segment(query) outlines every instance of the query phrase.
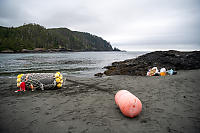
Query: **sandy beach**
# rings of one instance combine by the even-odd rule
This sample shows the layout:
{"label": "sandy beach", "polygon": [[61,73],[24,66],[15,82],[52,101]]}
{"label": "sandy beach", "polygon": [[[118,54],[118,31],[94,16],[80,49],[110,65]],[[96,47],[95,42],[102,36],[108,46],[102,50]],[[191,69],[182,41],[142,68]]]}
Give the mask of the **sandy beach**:
{"label": "sandy beach", "polygon": [[[63,88],[58,90],[48,90],[42,91],[38,90],[33,92],[29,91],[22,93],[15,93],[16,87],[16,78],[10,78],[8,79],[1,77],[0,80],[1,89],[0,94],[0,133],[36,133],[49,132],[47,133],[80,132],[84,133],[87,132],[110,132],[121,133],[125,132],[129,133],[136,132],[153,133],[157,132],[192,133],[200,133],[200,81],[200,70],[189,70],[187,71],[178,71],[178,75],[159,77],[133,76],[107,76],[100,78],[95,77],[91,78],[79,77],[65,77],[65,80]],[[122,115],[122,114],[116,105],[114,99],[116,92],[122,89],[124,89],[129,91],[135,95],[141,100],[143,107],[141,114],[134,118],[128,118]]]}

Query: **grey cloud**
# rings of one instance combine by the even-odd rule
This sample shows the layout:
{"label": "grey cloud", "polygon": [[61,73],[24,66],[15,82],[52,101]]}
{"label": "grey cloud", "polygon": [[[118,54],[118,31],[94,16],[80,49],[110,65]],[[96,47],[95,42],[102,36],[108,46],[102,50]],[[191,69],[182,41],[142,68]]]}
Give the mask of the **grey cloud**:
{"label": "grey cloud", "polygon": [[68,0],[20,0],[0,0],[0,25],[5,26],[18,26],[24,23],[38,23],[48,28],[57,27],[66,27],[72,29],[91,33],[102,37],[116,46],[122,49],[130,50],[135,48],[142,49],[149,47],[157,47],[165,49],[167,44],[169,47],[174,46],[177,50],[178,47],[192,49],[192,48],[200,50],[200,40],[199,36],[200,32],[200,0],[175,0],[171,1],[167,0],[105,0],[98,1],[90,0],[78,0],[74,1]]}

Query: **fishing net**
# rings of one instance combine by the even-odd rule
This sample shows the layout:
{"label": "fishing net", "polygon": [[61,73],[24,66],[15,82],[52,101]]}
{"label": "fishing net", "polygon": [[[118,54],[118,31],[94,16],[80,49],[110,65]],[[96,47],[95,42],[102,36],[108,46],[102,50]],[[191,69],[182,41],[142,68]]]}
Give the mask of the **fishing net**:
{"label": "fishing net", "polygon": [[58,72],[54,74],[52,73],[35,73],[25,74],[21,74],[17,76],[17,87],[20,87],[20,84],[23,82],[25,82],[26,88],[29,89],[35,90],[36,89],[40,89],[42,90],[49,89],[47,90],[52,89],[61,88],[63,83],[63,78],[61,73],[59,72]]}

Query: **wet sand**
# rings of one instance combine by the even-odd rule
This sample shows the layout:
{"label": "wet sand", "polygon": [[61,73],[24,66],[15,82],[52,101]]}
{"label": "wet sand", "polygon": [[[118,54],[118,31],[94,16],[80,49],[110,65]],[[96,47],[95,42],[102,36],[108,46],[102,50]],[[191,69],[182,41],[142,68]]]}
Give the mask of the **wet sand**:
{"label": "wet sand", "polygon": [[[161,77],[124,76],[108,76],[100,78],[66,77],[63,88],[58,90],[35,91],[35,92],[28,91],[24,93],[15,93],[16,87],[16,79],[12,78],[6,79],[1,77],[0,80],[1,89],[0,94],[0,133],[19,133],[28,132],[32,133],[39,132],[57,133],[70,132],[96,132],[114,132],[118,133],[127,132],[142,132],[146,133],[165,132],[173,132],[196,133],[200,132],[200,70],[191,70],[189,71],[178,71],[177,75]],[[121,89],[125,89],[130,91],[140,99],[143,105],[143,109],[140,115],[134,118],[128,118],[123,116],[117,107],[114,101],[114,94]]]}

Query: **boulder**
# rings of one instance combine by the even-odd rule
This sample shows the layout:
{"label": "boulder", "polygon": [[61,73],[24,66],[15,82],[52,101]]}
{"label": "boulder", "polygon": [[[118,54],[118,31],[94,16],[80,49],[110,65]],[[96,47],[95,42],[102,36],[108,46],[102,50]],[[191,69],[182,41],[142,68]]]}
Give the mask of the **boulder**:
{"label": "boulder", "polygon": [[97,77],[102,77],[103,75],[103,73],[97,73],[93,75]]}

